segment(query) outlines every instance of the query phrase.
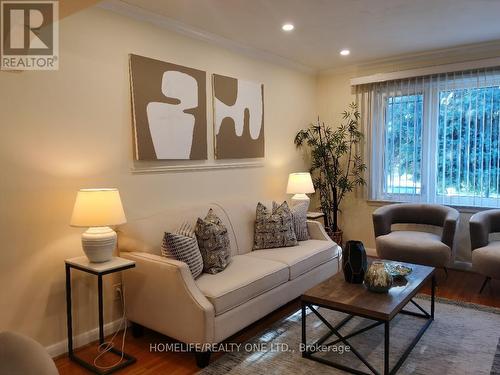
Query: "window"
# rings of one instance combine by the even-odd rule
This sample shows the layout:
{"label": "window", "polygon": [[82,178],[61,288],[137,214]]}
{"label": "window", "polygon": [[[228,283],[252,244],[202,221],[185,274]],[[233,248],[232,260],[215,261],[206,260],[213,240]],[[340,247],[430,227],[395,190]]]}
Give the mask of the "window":
{"label": "window", "polygon": [[459,73],[412,79],[378,84],[373,91],[374,101],[372,118],[371,191],[372,199],[390,201],[439,203],[460,206],[500,207],[500,71],[490,71]]}
{"label": "window", "polygon": [[387,96],[385,111],[385,137],[384,141],[385,145],[384,160],[384,194],[400,194],[421,195],[422,144],[423,94],[417,95],[395,96]]}
{"label": "window", "polygon": [[500,87],[483,87],[483,88],[444,90],[439,93],[438,147],[437,162],[438,179],[437,184],[437,194],[444,196],[460,197],[462,202],[471,205],[470,198],[477,198],[486,199],[499,197],[499,136]]}

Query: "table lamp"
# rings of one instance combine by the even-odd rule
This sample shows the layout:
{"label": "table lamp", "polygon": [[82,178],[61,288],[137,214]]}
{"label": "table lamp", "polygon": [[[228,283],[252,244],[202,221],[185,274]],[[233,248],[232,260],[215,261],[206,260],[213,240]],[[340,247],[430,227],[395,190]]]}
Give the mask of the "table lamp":
{"label": "table lamp", "polygon": [[108,261],[112,259],[112,254],[117,242],[117,235],[115,231],[108,226],[123,224],[126,220],[118,189],[81,189],[77,194],[70,225],[76,227],[89,227],[82,235],[82,247],[86,255],[90,262],[98,263]]}
{"label": "table lamp", "polygon": [[306,172],[301,172],[299,173],[291,173],[288,180],[287,191],[286,189],[287,194],[295,194],[291,199],[292,206],[301,203],[306,203],[309,208],[310,198],[306,194],[315,192],[314,186],[312,180],[310,173]]}

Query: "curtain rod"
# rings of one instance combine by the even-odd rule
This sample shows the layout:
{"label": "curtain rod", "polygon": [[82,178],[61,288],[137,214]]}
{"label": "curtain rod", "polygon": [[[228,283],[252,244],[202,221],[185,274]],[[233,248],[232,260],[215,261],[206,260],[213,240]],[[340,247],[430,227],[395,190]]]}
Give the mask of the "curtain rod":
{"label": "curtain rod", "polygon": [[467,70],[484,68],[500,66],[500,57],[469,61],[465,62],[440,65],[422,68],[399,71],[387,73],[379,73],[371,75],[354,78],[350,80],[350,85],[355,86],[373,83],[377,83],[394,80],[432,75],[437,74],[450,73]]}

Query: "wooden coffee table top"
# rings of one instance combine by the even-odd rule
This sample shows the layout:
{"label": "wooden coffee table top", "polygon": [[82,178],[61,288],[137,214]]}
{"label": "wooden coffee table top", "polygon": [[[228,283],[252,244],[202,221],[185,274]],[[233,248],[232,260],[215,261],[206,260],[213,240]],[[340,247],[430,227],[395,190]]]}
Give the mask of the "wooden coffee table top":
{"label": "wooden coffee table top", "polygon": [[408,266],[413,269],[412,273],[406,277],[406,283],[402,282],[395,283],[388,293],[376,293],[368,291],[363,284],[352,284],[345,281],[343,273],[341,272],[310,289],[301,296],[302,301],[339,311],[351,314],[384,321],[391,320],[417,293],[426,281],[431,278],[435,271],[434,267],[425,266],[401,262],[397,262]]}

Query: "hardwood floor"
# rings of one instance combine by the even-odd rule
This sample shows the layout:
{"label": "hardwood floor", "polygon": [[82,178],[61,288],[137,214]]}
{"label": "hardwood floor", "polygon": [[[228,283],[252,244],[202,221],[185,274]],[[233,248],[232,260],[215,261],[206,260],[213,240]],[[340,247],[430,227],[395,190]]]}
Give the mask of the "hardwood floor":
{"label": "hardwood floor", "polygon": [[[437,296],[453,300],[466,302],[494,307],[500,308],[500,280],[493,280],[486,286],[481,294],[478,294],[485,277],[471,272],[465,271],[449,270],[449,276],[446,281],[443,270],[438,270],[437,279],[438,284],[437,289]],[[430,284],[423,289],[423,293],[430,294]]]}
{"label": "hardwood floor", "polygon": [[[152,331],[146,330],[144,336],[137,338],[132,337],[131,333],[127,333],[125,351],[137,358],[137,363],[117,372],[117,374],[168,374],[177,375],[194,374],[199,370],[196,366],[193,353],[150,352],[150,344],[161,343],[171,343],[175,341]],[[445,280],[444,271],[438,270],[438,277],[437,296],[450,299],[496,307],[500,307],[500,281],[493,280],[484,290],[482,294],[478,293],[484,278],[471,272],[450,270],[448,279]],[[295,300],[286,305],[255,323],[241,332],[228,339],[227,342],[241,343],[256,335],[275,322],[299,309],[299,301]],[[64,355],[55,361],[61,375],[69,374],[74,375],[81,375],[91,373],[71,361]],[[96,343],[77,350],[78,355],[87,360],[91,361],[96,355]],[[102,363],[112,363],[117,357],[109,355],[104,357]],[[426,286],[422,292],[430,294],[430,286]],[[215,353],[212,357],[213,361],[222,355]]]}

